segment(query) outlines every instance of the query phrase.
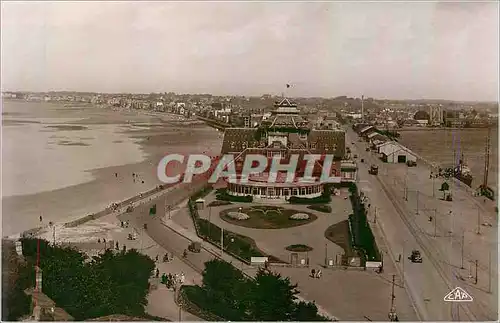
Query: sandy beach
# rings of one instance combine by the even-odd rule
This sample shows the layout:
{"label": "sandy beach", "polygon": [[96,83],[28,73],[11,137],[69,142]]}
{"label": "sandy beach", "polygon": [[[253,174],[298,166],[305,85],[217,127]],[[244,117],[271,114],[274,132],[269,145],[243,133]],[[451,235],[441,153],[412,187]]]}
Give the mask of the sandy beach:
{"label": "sandy beach", "polygon": [[[162,183],[157,178],[157,164],[166,153],[202,153],[217,154],[220,150],[221,141],[220,134],[214,129],[196,123],[186,126],[180,117],[159,113],[141,113],[134,111],[116,111],[88,106],[72,108],[59,104],[20,102],[4,102],[3,117],[3,173],[9,172],[16,175],[2,179],[2,237],[15,234],[39,225],[39,216],[43,217],[44,222],[66,222],[101,210],[114,202],[120,201],[151,189]],[[26,164],[19,161],[24,158],[36,166],[28,172],[24,171]],[[31,138],[37,134],[37,138],[30,140],[27,135],[20,141],[23,131],[31,134]],[[47,159],[50,154],[55,160]]]}

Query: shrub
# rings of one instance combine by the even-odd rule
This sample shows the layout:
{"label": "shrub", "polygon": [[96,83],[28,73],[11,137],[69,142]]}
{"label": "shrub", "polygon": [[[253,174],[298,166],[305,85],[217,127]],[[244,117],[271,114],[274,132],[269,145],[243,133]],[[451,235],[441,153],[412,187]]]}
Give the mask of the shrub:
{"label": "shrub", "polygon": [[208,204],[209,207],[215,207],[219,206],[232,205],[233,203],[229,201],[217,200],[215,201],[213,201]]}
{"label": "shrub", "polygon": [[245,196],[234,196],[229,194],[226,189],[218,189],[216,193],[216,199],[219,200],[223,201],[236,202],[251,203],[253,200],[253,196],[249,195]]}
{"label": "shrub", "polygon": [[324,204],[328,203],[332,200],[331,199],[330,195],[324,195],[318,197],[312,198],[306,198],[294,196],[292,196],[288,199],[289,203],[294,204]]}
{"label": "shrub", "polygon": [[330,213],[332,212],[332,208],[328,205],[321,204],[317,204],[315,205],[311,205],[306,208],[320,212],[326,213]]}
{"label": "shrub", "polygon": [[295,245],[290,245],[285,248],[286,250],[294,252],[305,252],[312,251],[313,249],[312,247],[302,244],[293,244]]}

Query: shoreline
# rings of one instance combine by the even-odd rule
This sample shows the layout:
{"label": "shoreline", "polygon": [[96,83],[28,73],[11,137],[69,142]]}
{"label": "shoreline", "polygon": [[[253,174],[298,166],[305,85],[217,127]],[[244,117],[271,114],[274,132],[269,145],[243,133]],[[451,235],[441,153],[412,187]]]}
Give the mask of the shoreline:
{"label": "shoreline", "polygon": [[[106,124],[113,123],[128,126],[138,125],[137,127],[117,129],[117,131],[127,135],[123,139],[137,143],[144,156],[144,160],[140,162],[87,170],[94,179],[88,182],[48,191],[32,194],[3,197],[2,236],[11,236],[27,231],[33,231],[40,227],[39,216],[43,216],[44,223],[68,223],[80,221],[86,217],[90,219],[101,216],[101,212],[114,202],[118,201],[122,203],[139,194],[156,190],[158,186],[163,184],[157,177],[157,164],[168,152],[185,153],[196,153],[205,150],[212,153],[220,151],[221,141],[216,131],[204,125],[196,126],[186,126],[170,123],[169,116],[159,112],[154,116],[146,115],[136,112],[130,113],[92,107],[87,110],[76,112],[83,118],[76,122],[65,122],[69,124]],[[173,167],[172,171],[181,170],[179,166]],[[49,114],[57,109],[50,111],[53,106],[49,106]],[[168,189],[171,185],[163,188]]]}

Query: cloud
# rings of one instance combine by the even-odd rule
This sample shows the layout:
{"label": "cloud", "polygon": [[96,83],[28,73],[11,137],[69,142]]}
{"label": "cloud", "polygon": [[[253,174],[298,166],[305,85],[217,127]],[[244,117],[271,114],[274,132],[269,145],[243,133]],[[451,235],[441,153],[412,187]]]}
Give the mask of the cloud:
{"label": "cloud", "polygon": [[299,84],[294,90],[299,95],[358,95],[362,92],[369,96],[402,98],[406,96],[466,99],[496,99],[498,84],[498,3],[460,4],[424,3],[321,3],[137,2],[3,2],[2,7],[2,76],[4,88],[37,90],[64,89],[111,92],[192,91],[199,89],[216,94],[244,94],[279,93],[286,82]]}

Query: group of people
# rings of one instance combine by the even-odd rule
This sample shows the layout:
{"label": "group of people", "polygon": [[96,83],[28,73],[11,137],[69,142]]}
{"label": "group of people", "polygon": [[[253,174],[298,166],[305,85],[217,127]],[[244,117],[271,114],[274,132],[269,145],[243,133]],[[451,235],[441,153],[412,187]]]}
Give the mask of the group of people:
{"label": "group of people", "polygon": [[316,269],[311,269],[311,277],[314,278],[319,278],[317,279],[321,278],[322,274],[322,273],[321,269],[315,270]]}
{"label": "group of people", "polygon": [[[139,175],[135,173],[132,173],[132,178],[134,183],[137,181],[135,180],[140,181],[141,181],[142,184],[144,184],[144,180],[140,180],[139,178]],[[115,172],[115,178],[118,178],[118,173]]]}
{"label": "group of people", "polygon": [[[177,284],[177,283],[182,284],[184,284],[185,280],[185,275],[182,271],[181,274],[170,274],[172,273],[167,274],[163,273],[161,279],[161,283],[166,285],[167,288],[175,288]],[[159,275],[159,271],[157,268],[156,274],[157,272],[157,278]]]}

